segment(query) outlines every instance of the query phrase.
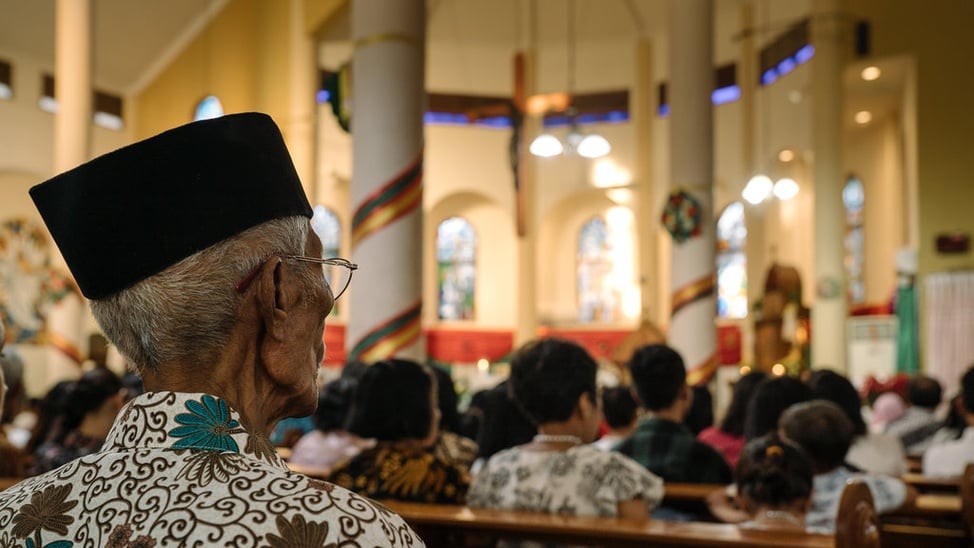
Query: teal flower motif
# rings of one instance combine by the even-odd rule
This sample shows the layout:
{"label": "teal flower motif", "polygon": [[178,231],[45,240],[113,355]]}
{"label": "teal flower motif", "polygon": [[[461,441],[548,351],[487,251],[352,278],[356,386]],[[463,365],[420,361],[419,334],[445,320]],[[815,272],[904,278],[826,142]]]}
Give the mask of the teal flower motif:
{"label": "teal flower motif", "polygon": [[174,448],[213,450],[239,452],[239,448],[231,434],[243,432],[238,421],[231,419],[227,404],[223,401],[209,395],[203,395],[201,402],[193,401],[186,401],[186,407],[191,413],[183,413],[176,416],[175,421],[182,425],[169,431],[170,437],[183,438],[174,443]]}

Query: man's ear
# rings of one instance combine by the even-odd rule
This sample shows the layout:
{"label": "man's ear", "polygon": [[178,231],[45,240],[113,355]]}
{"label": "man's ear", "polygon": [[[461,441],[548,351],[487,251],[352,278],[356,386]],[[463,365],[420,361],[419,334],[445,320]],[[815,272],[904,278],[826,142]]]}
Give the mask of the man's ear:
{"label": "man's ear", "polygon": [[286,326],[289,312],[294,304],[301,299],[299,284],[290,279],[296,275],[285,267],[282,259],[275,257],[265,263],[256,280],[258,305],[265,329],[269,336],[279,341],[283,341],[286,333]]}

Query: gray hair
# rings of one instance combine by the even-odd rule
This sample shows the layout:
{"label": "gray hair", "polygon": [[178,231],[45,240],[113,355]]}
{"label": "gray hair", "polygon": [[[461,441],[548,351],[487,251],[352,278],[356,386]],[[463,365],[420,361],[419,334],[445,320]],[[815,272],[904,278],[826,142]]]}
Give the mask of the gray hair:
{"label": "gray hair", "polygon": [[[303,254],[309,232],[309,220],[298,216],[273,220],[256,226],[190,256],[161,272],[106,298],[92,301],[91,310],[106,336],[138,371],[158,371],[161,363],[172,361],[209,360],[226,344],[237,321],[238,309],[243,300],[234,288],[237,283],[274,253]],[[309,287],[310,280],[304,279],[305,287]]]}

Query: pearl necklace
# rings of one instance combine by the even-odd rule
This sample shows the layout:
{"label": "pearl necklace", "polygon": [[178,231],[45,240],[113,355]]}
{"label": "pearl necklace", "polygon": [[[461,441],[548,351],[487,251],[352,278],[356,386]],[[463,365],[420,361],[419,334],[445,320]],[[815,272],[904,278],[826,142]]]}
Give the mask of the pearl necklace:
{"label": "pearl necklace", "polygon": [[777,510],[768,510],[756,517],[755,521],[760,522],[765,521],[778,522],[782,522],[797,526],[801,526],[801,519],[790,512]]}
{"label": "pearl necklace", "polygon": [[574,445],[579,445],[583,443],[580,437],[573,435],[558,435],[538,434],[533,437],[533,441],[537,443],[542,443],[546,442],[553,443],[570,443]]}

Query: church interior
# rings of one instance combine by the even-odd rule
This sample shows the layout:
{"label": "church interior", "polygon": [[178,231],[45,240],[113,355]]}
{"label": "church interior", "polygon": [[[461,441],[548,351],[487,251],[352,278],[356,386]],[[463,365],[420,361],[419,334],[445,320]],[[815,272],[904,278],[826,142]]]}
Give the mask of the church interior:
{"label": "church interior", "polygon": [[[0,263],[0,299],[9,345],[24,358],[27,389],[38,396],[59,380],[78,376],[97,329],[27,194],[30,186],[94,157],[196,119],[249,111],[267,112],[279,123],[316,215],[314,222],[326,254],[349,258],[360,267],[326,325],[326,370],[385,351],[448,364],[469,383],[496,371],[516,346],[542,334],[577,340],[604,363],[618,363],[634,336],[663,336],[682,353],[698,383],[754,367],[780,373],[824,366],[847,372],[854,381],[924,370],[951,391],[974,358],[974,262],[970,246],[974,128],[974,109],[965,107],[973,85],[974,5],[965,1],[909,2],[874,0],[713,0],[699,13],[674,0],[0,0]],[[381,333],[381,344],[362,345]]]}

